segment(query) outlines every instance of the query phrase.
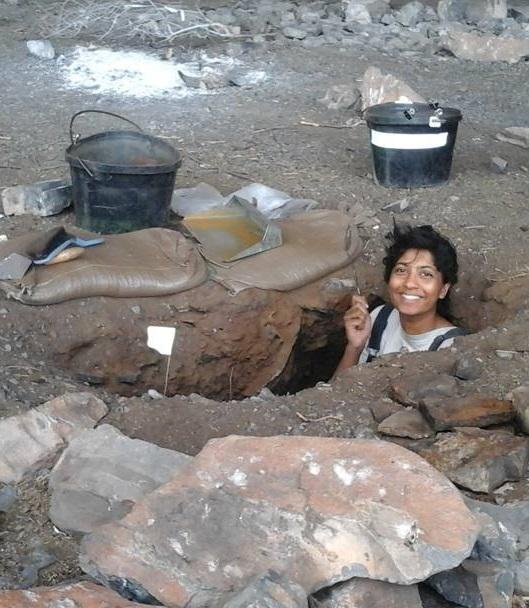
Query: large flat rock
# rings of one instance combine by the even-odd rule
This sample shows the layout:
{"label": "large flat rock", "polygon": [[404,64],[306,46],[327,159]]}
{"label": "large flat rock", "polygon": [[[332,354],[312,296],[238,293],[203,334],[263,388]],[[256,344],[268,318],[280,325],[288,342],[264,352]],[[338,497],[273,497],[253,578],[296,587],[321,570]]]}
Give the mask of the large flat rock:
{"label": "large flat rock", "polygon": [[0,421],[0,482],[7,484],[20,481],[26,475],[51,464],[60,451],[77,434],[93,426],[109,411],[103,401],[90,393],[67,393],[23,414],[6,418]]}
{"label": "large flat rock", "polygon": [[357,576],[408,585],[425,579],[437,572],[455,567],[470,554],[478,532],[478,524],[451,483],[417,455],[384,441],[285,436],[262,438],[232,436],[211,441],[181,474],[146,497],[123,519],[101,527],[83,539],[80,562],[84,570],[103,582],[130,581],[166,605],[193,608],[219,605],[228,592],[246,587],[251,579],[270,569],[312,594],[322,588]]}
{"label": "large flat rock", "polygon": [[52,470],[49,485],[52,491],[50,509],[50,519],[59,529],[71,532],[86,533],[98,526],[126,515],[139,499],[173,477],[193,459],[189,456],[141,440],[128,438],[110,425],[102,425],[96,429],[85,431],[71,441]]}

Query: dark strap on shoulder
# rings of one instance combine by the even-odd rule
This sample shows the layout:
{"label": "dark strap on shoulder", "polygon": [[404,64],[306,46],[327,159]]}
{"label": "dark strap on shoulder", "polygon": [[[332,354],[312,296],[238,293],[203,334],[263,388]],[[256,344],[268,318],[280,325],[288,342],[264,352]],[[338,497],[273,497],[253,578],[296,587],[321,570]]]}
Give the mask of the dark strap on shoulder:
{"label": "dark strap on shoulder", "polygon": [[463,328],[459,327],[454,327],[449,330],[443,334],[436,337],[432,342],[428,350],[431,351],[437,351],[443,342],[449,339],[468,334],[468,331]]}
{"label": "dark strap on shoulder", "polygon": [[367,354],[368,354],[366,362],[370,362],[376,357],[377,357],[380,350],[381,339],[387,324],[389,316],[393,310],[393,306],[389,304],[384,304],[378,314],[373,325],[369,340],[367,347]]}

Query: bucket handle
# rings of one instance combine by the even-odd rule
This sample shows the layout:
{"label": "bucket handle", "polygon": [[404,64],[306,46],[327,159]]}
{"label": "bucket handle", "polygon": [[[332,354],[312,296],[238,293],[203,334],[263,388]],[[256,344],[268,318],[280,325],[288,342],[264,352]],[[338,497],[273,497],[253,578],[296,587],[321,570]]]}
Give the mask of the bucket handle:
{"label": "bucket handle", "polygon": [[135,127],[138,131],[143,132],[143,129],[138,125],[132,121],[118,114],[111,112],[103,110],[91,109],[86,110],[82,110],[74,114],[70,120],[69,131],[71,142],[73,145],[77,142],[80,137],[80,134],[74,134],[73,129],[74,122],[78,116],[88,113],[94,113],[103,114],[115,117],[120,119],[130,124]]}

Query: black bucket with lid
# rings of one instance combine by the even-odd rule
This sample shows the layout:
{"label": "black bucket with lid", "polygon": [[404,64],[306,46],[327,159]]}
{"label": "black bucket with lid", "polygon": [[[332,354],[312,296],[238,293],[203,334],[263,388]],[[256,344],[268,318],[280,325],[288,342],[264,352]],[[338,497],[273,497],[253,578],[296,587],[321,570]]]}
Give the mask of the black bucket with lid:
{"label": "black bucket with lid", "polygon": [[427,187],[445,184],[449,179],[458,125],[462,117],[461,111],[453,108],[442,108],[435,104],[403,103],[385,103],[370,107],[365,111],[364,116],[370,131],[370,139],[373,158],[374,174],[377,183],[383,186],[404,188]]}
{"label": "black bucket with lid", "polygon": [[[70,124],[70,135],[72,143],[66,151],[66,159],[70,166],[76,226],[99,233],[123,233],[145,228],[165,225],[174,187],[176,173],[181,164],[181,154],[164,140],[145,134],[134,122],[113,113],[99,110],[83,110],[72,117]],[[133,125],[137,130],[101,132],[81,139],[73,134],[73,125],[76,118],[84,113],[100,113],[117,117]]]}

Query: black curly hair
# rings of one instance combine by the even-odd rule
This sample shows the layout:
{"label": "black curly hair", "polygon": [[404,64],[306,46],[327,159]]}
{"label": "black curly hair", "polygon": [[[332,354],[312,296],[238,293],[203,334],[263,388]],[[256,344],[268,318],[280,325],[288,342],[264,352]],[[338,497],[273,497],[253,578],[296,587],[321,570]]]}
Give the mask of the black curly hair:
{"label": "black curly hair", "polygon": [[[394,223],[393,230],[385,236],[389,243],[386,247],[386,255],[383,259],[384,269],[384,281],[388,283],[394,266],[403,254],[410,249],[426,250],[431,253],[437,270],[441,273],[444,283],[449,283],[451,287],[458,282],[458,268],[457,253],[453,244],[430,225],[414,226]],[[437,303],[437,311],[439,315],[451,321],[453,318],[450,312],[450,288],[444,299],[439,299]]]}

